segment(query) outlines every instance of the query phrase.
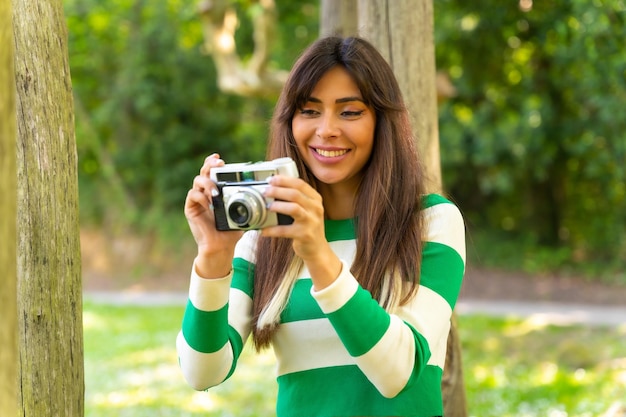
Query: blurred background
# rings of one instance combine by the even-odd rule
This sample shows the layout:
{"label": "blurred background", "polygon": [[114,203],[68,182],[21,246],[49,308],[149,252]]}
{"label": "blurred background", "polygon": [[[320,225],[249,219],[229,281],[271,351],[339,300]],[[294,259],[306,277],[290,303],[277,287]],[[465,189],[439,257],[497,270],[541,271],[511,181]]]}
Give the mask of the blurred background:
{"label": "blurred background", "polygon": [[[626,283],[626,58],[626,8],[624,0],[572,0],[563,2],[437,0],[434,5],[437,70],[451,83],[453,93],[440,104],[440,146],[445,190],[464,212],[468,225],[468,253],[471,265],[541,274],[567,274],[608,282]],[[182,211],[185,195],[205,156],[215,151],[231,162],[263,159],[268,125],[276,95],[244,97],[219,91],[214,59],[203,50],[203,33],[196,3],[177,0],[158,1],[136,0],[64,0],[69,32],[70,61],[75,98],[83,253],[87,279],[100,275],[130,282],[147,277],[185,276],[194,250]],[[288,70],[299,52],[319,35],[319,3],[314,0],[277,0],[278,23],[268,65]],[[237,51],[244,58],[253,53],[251,0],[238,0]]]}

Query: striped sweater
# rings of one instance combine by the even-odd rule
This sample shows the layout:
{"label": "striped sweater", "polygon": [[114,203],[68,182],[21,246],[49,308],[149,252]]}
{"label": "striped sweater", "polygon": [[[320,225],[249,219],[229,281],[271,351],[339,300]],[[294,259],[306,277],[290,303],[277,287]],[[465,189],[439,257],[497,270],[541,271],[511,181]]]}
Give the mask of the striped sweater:
{"label": "striped sweater", "polygon": [[[356,251],[354,222],[350,220],[326,221],[326,238],[344,265],[338,279],[322,291],[314,291],[307,269],[303,268],[281,317],[281,323],[272,341],[277,360],[277,378],[278,384],[277,417],[391,416],[418,417],[443,415],[441,391],[441,382],[451,315],[459,293],[465,266],[465,240],[463,219],[457,207],[441,196],[435,194],[424,197],[423,204],[427,230],[422,262],[419,290],[413,299],[389,312],[384,310],[358,282],[349,270]],[[182,371],[189,384],[196,389],[202,390],[221,383],[231,375],[251,329],[252,284],[254,267],[256,232],[247,232],[237,245],[231,274],[221,279],[205,280],[192,271],[188,302],[177,342],[177,348]]]}

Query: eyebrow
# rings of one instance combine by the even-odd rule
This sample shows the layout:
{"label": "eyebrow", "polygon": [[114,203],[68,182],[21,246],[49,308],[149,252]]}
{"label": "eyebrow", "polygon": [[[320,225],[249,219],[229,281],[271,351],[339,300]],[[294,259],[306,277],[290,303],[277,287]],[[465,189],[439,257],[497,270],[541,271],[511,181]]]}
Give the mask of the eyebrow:
{"label": "eyebrow", "polygon": [[[337,104],[351,102],[356,101],[363,102],[364,104],[364,100],[362,98],[355,96],[348,96],[350,97],[345,97],[336,99],[335,102]],[[313,97],[309,97],[307,101],[317,103],[322,103],[322,102],[319,98]]]}

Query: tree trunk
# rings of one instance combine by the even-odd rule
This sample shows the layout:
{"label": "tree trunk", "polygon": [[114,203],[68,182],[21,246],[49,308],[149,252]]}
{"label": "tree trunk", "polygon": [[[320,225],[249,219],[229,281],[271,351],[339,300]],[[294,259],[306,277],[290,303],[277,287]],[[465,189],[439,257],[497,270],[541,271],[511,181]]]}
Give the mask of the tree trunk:
{"label": "tree trunk", "polygon": [[19,355],[18,384],[19,416],[84,416],[84,388],[81,269],[79,235],[77,166],[73,111],[72,90],[68,60],[67,33],[61,0],[49,1],[24,0],[14,2],[13,23],[15,42],[15,76],[17,99],[17,161],[18,205],[17,223],[19,232],[17,248],[18,336]]}
{"label": "tree trunk", "polygon": [[437,95],[435,64],[433,22],[433,0],[360,0],[358,10],[360,34],[374,43],[391,65],[402,89],[406,104],[411,113],[414,132],[427,169],[428,185],[429,191],[440,192],[442,188],[438,132]]}
{"label": "tree trunk", "polygon": [[[427,187],[430,192],[442,192],[442,184],[439,147],[437,104],[439,99],[454,94],[454,89],[443,80],[437,79],[435,62],[433,0],[358,0],[357,14],[359,23],[350,27],[359,27],[358,34],[370,40],[386,58],[391,65],[402,89],[406,104],[411,113],[414,130],[427,172]],[[449,336],[446,363],[442,385],[444,404],[444,413],[446,417],[467,417],[467,409],[462,366],[462,357],[456,322],[454,315]],[[322,0],[322,16],[335,15],[334,20],[327,22],[322,19],[320,34],[331,33],[336,29],[327,27],[337,21],[343,21],[351,16],[337,17],[345,10],[333,0]]]}
{"label": "tree trunk", "polygon": [[17,340],[16,237],[16,199],[17,195],[16,174],[16,132],[15,89],[13,63],[13,38],[11,22],[11,1],[1,1],[0,6],[0,64],[0,133],[0,240],[2,247],[0,251],[0,270],[4,276],[0,280],[0,351],[0,416],[17,416],[17,371],[18,355]]}
{"label": "tree trunk", "polygon": [[357,24],[358,0],[322,0],[320,10],[320,36],[350,36],[356,34],[358,30]]}

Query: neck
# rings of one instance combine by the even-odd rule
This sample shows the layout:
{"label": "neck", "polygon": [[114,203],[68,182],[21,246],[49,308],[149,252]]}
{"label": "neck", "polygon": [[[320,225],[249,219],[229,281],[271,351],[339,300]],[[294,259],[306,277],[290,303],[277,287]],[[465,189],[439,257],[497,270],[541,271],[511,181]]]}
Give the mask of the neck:
{"label": "neck", "polygon": [[354,217],[354,204],[356,196],[356,187],[344,187],[337,185],[331,185],[319,183],[318,189],[323,199],[325,217],[332,220],[337,220],[348,219]]}

